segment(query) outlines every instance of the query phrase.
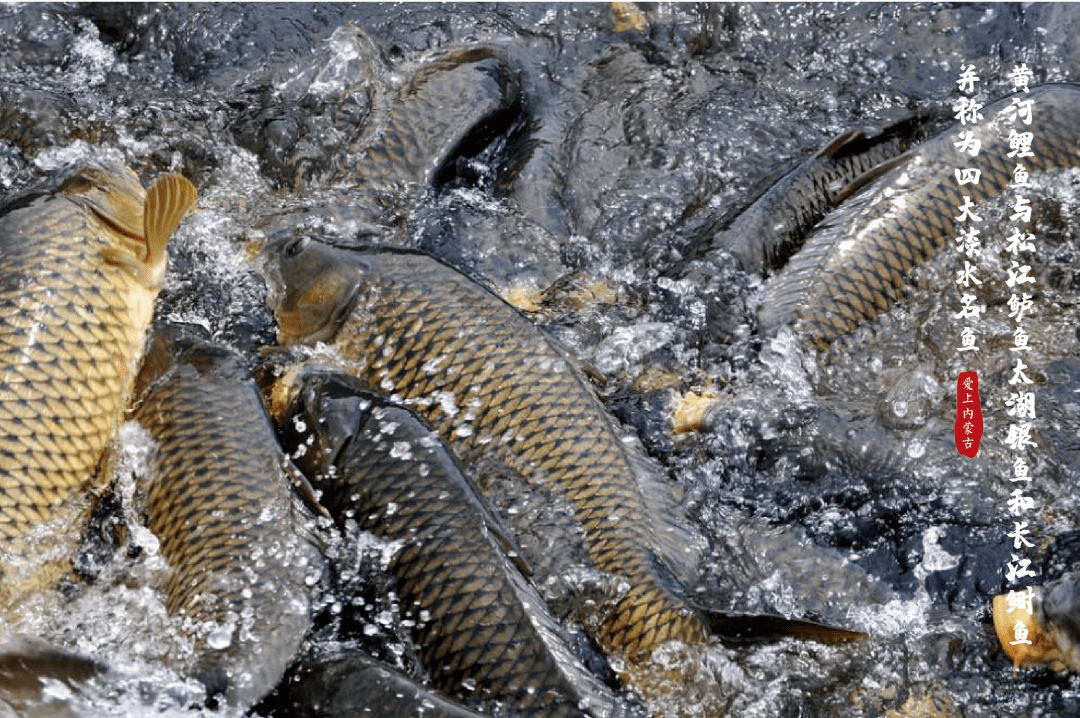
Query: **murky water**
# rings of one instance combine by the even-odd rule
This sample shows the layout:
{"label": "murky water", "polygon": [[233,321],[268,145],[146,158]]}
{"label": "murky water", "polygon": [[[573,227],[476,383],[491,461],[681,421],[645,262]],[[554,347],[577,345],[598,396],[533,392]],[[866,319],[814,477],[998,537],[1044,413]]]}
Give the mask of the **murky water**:
{"label": "murky water", "polygon": [[[1080,12],[1067,5],[647,5],[639,15],[597,5],[300,5],[116,6],[11,5],[0,8],[0,191],[12,195],[58,167],[92,156],[125,161],[145,178],[177,170],[197,184],[201,204],[175,236],[158,316],[201,326],[254,361],[275,335],[253,259],[268,237],[296,229],[426,249],[532,309],[532,317],[608,378],[601,391],[608,406],[667,468],[689,514],[713,543],[701,580],[711,599],[738,611],[777,611],[868,631],[866,643],[836,646],[789,642],[743,648],[717,646],[696,662],[688,696],[669,712],[722,711],[731,716],[1068,715],[1080,708],[1080,684],[1074,676],[1010,669],[989,624],[989,600],[1007,588],[1003,572],[1010,555],[1005,405],[1011,328],[991,291],[986,348],[973,363],[957,353],[949,291],[963,257],[948,251],[918,271],[905,301],[823,354],[803,347],[787,332],[761,337],[755,322],[764,279],[697,253],[768,182],[848,129],[884,127],[912,110],[952,106],[960,64],[974,64],[982,80],[975,95],[988,103],[1011,92],[1007,72],[1025,61],[1038,82],[1080,82]],[[15,630],[110,662],[112,674],[68,699],[77,715],[201,715],[202,690],[177,668],[188,651],[153,589],[165,569],[153,538],[140,530],[134,478],[144,473],[146,439],[129,425],[122,435],[116,514],[128,533],[101,549],[103,568],[30,606]],[[1040,175],[1031,196],[1039,250],[1033,265],[1041,314],[1030,323],[1038,405],[1031,490],[1040,510],[1029,555],[1042,583],[1076,564],[1077,415],[1077,175],[1074,171]],[[381,189],[385,216],[364,207],[374,180],[356,175],[355,156],[417,70],[446,52],[480,45],[496,48],[514,74],[521,100],[481,140],[457,149],[426,185]],[[417,666],[392,602],[378,592],[386,547],[367,542],[349,578],[364,597],[359,606],[328,599],[327,615],[347,613],[368,652],[409,671]],[[977,460],[963,459],[953,448],[953,383],[960,369],[979,370],[988,430]],[[676,437],[668,421],[678,394],[707,388],[719,398],[704,430]],[[988,237],[1006,237],[1005,202],[986,207]],[[310,652],[327,651],[333,639],[316,633]],[[251,714],[285,714],[270,700]],[[658,656],[689,671],[684,657]]]}

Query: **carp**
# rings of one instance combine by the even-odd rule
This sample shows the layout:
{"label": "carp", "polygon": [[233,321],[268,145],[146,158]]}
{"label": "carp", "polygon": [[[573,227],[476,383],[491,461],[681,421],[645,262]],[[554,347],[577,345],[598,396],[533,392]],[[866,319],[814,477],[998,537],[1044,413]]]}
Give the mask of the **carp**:
{"label": "carp", "polygon": [[167,263],[166,243],[198,196],[189,181],[177,175],[162,176],[147,193],[132,170],[119,164],[100,163],[81,166],[63,173],[54,185],[14,199],[0,209],[0,427],[0,548],[11,548],[13,539],[26,535],[32,527],[52,517],[60,505],[94,481],[106,479],[99,467],[125,410]]}
{"label": "carp", "polygon": [[138,382],[135,417],[155,441],[150,478],[142,483],[149,528],[159,540],[161,553],[173,571],[164,587],[164,601],[171,615],[183,617],[195,644],[196,661],[192,672],[205,684],[211,697],[221,694],[232,705],[249,706],[276,686],[310,626],[311,586],[323,570],[308,511],[294,492],[289,473],[302,488],[305,484],[280,449],[257,385],[234,352],[167,327],[154,332]]}
{"label": "carp", "polygon": [[285,411],[273,410],[289,446],[297,447],[291,456],[320,495],[322,503],[342,528],[352,519],[360,529],[401,545],[388,566],[405,618],[412,625],[421,660],[439,691],[467,700],[494,700],[517,715],[568,716],[619,716],[616,697],[571,655],[562,629],[507,554],[516,550],[497,519],[486,507],[438,436],[414,413],[363,390],[352,376],[308,369],[286,380],[291,386],[274,394],[292,397]]}
{"label": "carp", "polygon": [[284,705],[288,715],[298,718],[398,718],[402,716],[415,716],[425,718],[490,718],[490,714],[479,713],[422,686],[414,679],[377,660],[361,654],[354,653],[306,662],[294,678],[282,686],[283,699],[274,706]]}
{"label": "carp", "polygon": [[[800,250],[768,285],[758,318],[762,332],[791,323],[798,334],[821,349],[856,328],[862,322],[888,310],[902,294],[909,273],[954,238],[966,196],[976,205],[1004,192],[1012,180],[1015,166],[1021,162],[1031,174],[1050,169],[1066,169],[1080,165],[1080,85],[1044,84],[985,107],[985,119],[976,125],[954,126],[894,161],[893,167],[823,221]],[[1009,131],[1034,133],[1033,156],[1018,159],[1010,157]],[[953,145],[967,129],[982,146],[978,158],[959,153]],[[982,171],[978,183],[959,184],[954,174],[961,165]],[[1013,100],[1032,100],[1032,124],[1024,123]]]}
{"label": "carp", "polygon": [[20,636],[12,640],[0,642],[0,705],[1,715],[17,715],[23,718],[75,718],[83,713],[74,710],[70,704],[77,701],[85,705],[83,690],[88,682],[107,673],[108,669],[104,664],[89,658],[54,647],[42,641],[24,636]]}
{"label": "carp", "polygon": [[705,619],[684,600],[682,583],[692,577],[702,544],[679,520],[676,507],[660,486],[658,469],[623,441],[611,418],[569,353],[496,295],[429,255],[405,250],[378,249],[349,251],[301,237],[277,242],[268,248],[266,269],[272,289],[268,301],[277,319],[281,344],[329,342],[367,388],[389,394],[421,415],[449,446],[468,471],[484,463],[495,463],[533,485],[542,485],[572,507],[591,567],[623,579],[629,588],[592,636],[606,652],[640,662],[670,639],[700,645],[709,636]]}
{"label": "carp", "polygon": [[1027,591],[1012,591],[1008,594],[995,596],[992,602],[992,616],[997,636],[1004,652],[1016,667],[1046,666],[1054,670],[1080,672],[1080,573],[1071,571],[1044,586],[1028,587]]}

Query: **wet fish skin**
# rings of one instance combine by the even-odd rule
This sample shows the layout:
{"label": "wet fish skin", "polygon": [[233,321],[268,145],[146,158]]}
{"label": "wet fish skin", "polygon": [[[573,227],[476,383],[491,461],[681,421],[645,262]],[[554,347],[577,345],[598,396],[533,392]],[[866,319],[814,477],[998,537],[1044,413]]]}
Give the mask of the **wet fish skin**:
{"label": "wet fish skin", "polygon": [[[17,715],[21,718],[73,718],[82,714],[72,710],[69,702],[80,695],[85,683],[108,672],[107,667],[98,661],[51,646],[42,641],[19,635],[14,639],[0,643],[0,710],[17,711],[17,713],[4,712],[0,715]],[[59,691],[45,682],[62,684],[65,690]]]}
{"label": "wet fish skin", "polygon": [[[1050,84],[1031,88],[1021,99],[1033,100],[1033,125],[994,122],[999,112],[1010,105],[1010,97],[983,108],[984,119],[973,130],[983,147],[977,158],[959,154],[953,146],[961,129],[971,129],[972,125],[951,128],[911,152],[908,160],[886,174],[824,221],[801,250],[769,285],[758,317],[763,333],[782,325],[794,324],[796,332],[821,350],[862,323],[889,309],[905,290],[907,274],[955,237],[957,215],[966,195],[977,205],[1006,190],[1018,160],[1008,157],[1008,129],[1034,133],[1033,156],[1020,160],[1032,174],[1045,169],[1076,167],[1080,161],[1080,85]],[[982,172],[979,184],[958,185],[953,171],[960,166],[978,167]]]}
{"label": "wet fish skin", "polygon": [[0,542],[22,536],[35,524],[51,517],[57,506],[94,479],[103,454],[116,429],[128,397],[167,262],[165,246],[173,231],[197,198],[193,186],[180,176],[163,177],[146,194],[133,171],[122,165],[103,163],[83,165],[63,174],[53,186],[11,201],[0,210],[0,427]]}
{"label": "wet fish skin", "polygon": [[160,551],[173,570],[163,590],[169,614],[218,626],[210,634],[196,632],[196,674],[212,694],[221,694],[233,705],[249,706],[276,686],[310,626],[310,590],[307,578],[320,574],[322,558],[306,529],[308,515],[298,504],[285,469],[288,464],[261,401],[261,394],[239,356],[228,350],[168,327],[154,331],[140,378],[135,418],[150,434],[156,444],[151,475],[145,486],[148,526],[160,542]]}
{"label": "wet fish skin", "polygon": [[289,715],[299,718],[354,718],[361,715],[370,718],[400,718],[404,716],[419,716],[423,718],[489,718],[424,687],[410,677],[377,660],[361,654],[351,654],[307,662],[292,680],[281,688],[285,698],[275,701],[275,705],[284,704]]}
{"label": "wet fish skin", "polygon": [[402,545],[389,564],[404,617],[415,622],[414,637],[423,664],[439,690],[472,703],[477,699],[494,701],[515,715],[578,717],[584,714],[613,717],[623,713],[613,694],[581,665],[566,647],[565,633],[506,555],[509,542],[494,516],[487,510],[436,433],[410,411],[362,390],[357,379],[337,373],[309,369],[291,380],[293,400],[281,427],[301,450],[292,454],[339,525],[353,519],[359,528]]}
{"label": "wet fish skin", "polygon": [[363,200],[353,207],[336,209],[351,220],[379,225],[388,224],[388,217],[413,210],[409,203],[447,171],[453,158],[481,148],[508,125],[518,113],[521,93],[518,79],[500,49],[481,46],[454,52],[420,67],[403,89],[394,104],[372,118],[371,128],[349,147],[344,168],[336,174],[358,180],[356,194]]}
{"label": "wet fish skin", "polygon": [[744,271],[758,273],[779,268],[796,252],[812,228],[853,191],[867,181],[875,167],[886,164],[929,136],[931,127],[941,127],[932,113],[910,115],[875,133],[853,130],[836,137],[825,147],[774,182],[719,235],[709,238],[713,248],[709,253],[717,262],[716,251],[727,251],[735,257]]}
{"label": "wet fish skin", "polygon": [[573,506],[593,567],[625,579],[630,588],[593,636],[603,650],[638,662],[669,639],[700,645],[709,634],[703,617],[683,600],[676,578],[687,581],[697,563],[698,540],[680,523],[673,502],[660,490],[654,468],[622,441],[609,416],[573,360],[512,307],[467,277],[425,254],[400,250],[345,251],[302,237],[270,246],[264,267],[272,287],[269,302],[277,317],[281,343],[328,341],[349,363],[349,371],[374,390],[393,394],[431,424],[467,469],[485,461],[508,467],[535,484],[546,486]]}

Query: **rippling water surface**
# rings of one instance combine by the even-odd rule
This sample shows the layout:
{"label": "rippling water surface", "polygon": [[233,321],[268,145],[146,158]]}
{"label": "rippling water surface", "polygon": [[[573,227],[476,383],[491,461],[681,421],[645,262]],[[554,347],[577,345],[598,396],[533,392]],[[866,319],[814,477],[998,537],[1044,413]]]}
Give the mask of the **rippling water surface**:
{"label": "rippling water surface", "polygon": [[[690,516],[712,542],[701,585],[734,611],[776,611],[867,631],[870,641],[841,647],[792,642],[742,648],[716,646],[694,667],[674,653],[657,657],[699,677],[669,713],[742,716],[1065,715],[1080,711],[1080,685],[1072,674],[1013,670],[993,637],[988,601],[1006,588],[1010,450],[1002,442],[1011,331],[999,297],[988,291],[987,350],[971,363],[957,353],[951,286],[961,256],[948,251],[916,272],[910,294],[892,311],[822,354],[803,346],[787,331],[762,337],[755,323],[764,279],[699,250],[770,181],[850,128],[881,128],[915,110],[946,109],[955,101],[960,64],[974,64],[982,80],[975,93],[987,103],[1012,92],[1006,73],[1024,61],[1039,82],[1080,82],[1080,12],[1065,4],[643,5],[636,9],[600,5],[14,5],[0,9],[0,193],[12,195],[58,167],[93,156],[125,161],[147,179],[166,171],[181,171],[197,185],[202,200],[171,242],[170,272],[158,306],[160,318],[199,325],[255,362],[275,334],[253,258],[268,239],[295,230],[421,248],[441,257],[509,297],[607,378],[601,390],[607,405],[667,468]],[[102,566],[25,610],[19,625],[6,627],[110,662],[111,677],[67,698],[75,715],[241,715],[239,709],[203,710],[201,686],[174,668],[191,648],[175,631],[154,588],[165,569],[154,538],[141,528],[135,479],[145,474],[146,437],[131,424],[121,433],[113,518],[128,530],[96,547]],[[1079,175],[1073,171],[1040,175],[1034,192],[1039,310],[1030,358],[1039,405],[1031,489],[1040,510],[1030,555],[1043,581],[1075,565],[1079,548],[1075,490],[1080,464],[1077,342]],[[519,85],[520,100],[482,136],[472,135],[424,185],[380,187],[380,209],[364,206],[380,177],[358,176],[357,153],[417,69],[452,51],[480,45],[498,48]],[[354,611],[368,650],[408,671],[417,668],[391,601],[377,595],[359,608],[327,598],[326,614]],[[988,432],[977,460],[962,459],[953,448],[953,383],[963,368],[980,371]],[[676,437],[668,423],[678,395],[693,390],[718,398],[703,430]],[[387,548],[372,541],[358,555],[355,580],[375,594]],[[987,207],[988,237],[1006,236],[1005,202]],[[281,715],[270,700],[251,715]],[[994,238],[989,268],[1002,249]]]}

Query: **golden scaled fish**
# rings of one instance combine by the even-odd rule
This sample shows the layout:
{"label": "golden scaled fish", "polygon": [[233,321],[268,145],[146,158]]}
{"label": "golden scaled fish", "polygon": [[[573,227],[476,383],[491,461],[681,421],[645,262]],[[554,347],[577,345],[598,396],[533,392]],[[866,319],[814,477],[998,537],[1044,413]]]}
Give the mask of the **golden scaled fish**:
{"label": "golden scaled fish", "polygon": [[99,464],[125,409],[167,264],[166,243],[196,199],[196,191],[184,177],[164,176],[146,193],[130,168],[116,164],[89,164],[65,173],[53,188],[16,199],[0,209],[0,546],[50,517],[65,500],[100,476]]}
{"label": "golden scaled fish", "polygon": [[589,673],[569,649],[565,632],[510,558],[515,548],[435,432],[410,411],[364,391],[354,377],[325,370],[307,369],[282,379],[288,386],[275,389],[275,396],[291,396],[287,410],[274,412],[290,454],[321,496],[321,502],[341,527],[353,520],[359,528],[401,545],[388,566],[404,619],[410,622],[419,657],[437,690],[470,703],[493,701],[516,716],[614,717],[625,713],[610,690]]}
{"label": "golden scaled fish", "polygon": [[311,516],[293,493],[289,471],[301,486],[306,486],[280,449],[257,386],[238,355],[168,327],[154,331],[138,381],[135,417],[155,441],[150,478],[144,483],[147,521],[172,572],[163,590],[169,613],[182,619],[195,643],[195,658],[191,673],[204,682],[211,697],[220,695],[232,705],[249,706],[274,688],[293,658],[310,625],[310,587],[322,571],[322,560],[309,529]]}
{"label": "golden scaled fish", "polygon": [[659,471],[623,440],[613,421],[568,353],[492,292],[426,254],[402,250],[345,251],[303,237],[278,243],[268,248],[266,268],[272,288],[269,302],[278,320],[282,344],[328,342],[348,361],[348,370],[374,391],[391,394],[429,422],[468,470],[484,462],[508,469],[534,485],[544,485],[572,508],[592,567],[624,580],[629,588],[593,636],[605,651],[637,661],[647,658],[656,647],[671,639],[699,645],[709,636],[705,619],[684,600],[680,578],[687,582],[698,562],[699,540],[679,522],[676,508],[659,485]]}
{"label": "golden scaled fish", "polygon": [[992,615],[997,636],[1004,652],[1013,662],[1014,668],[1040,666],[1046,666],[1054,670],[1080,672],[1080,572],[1071,571],[1044,586],[1033,587],[995,596],[992,602]]}
{"label": "golden scaled fish", "polygon": [[[1050,169],[1066,169],[1080,165],[1080,85],[1050,84],[1039,86],[984,107],[984,119],[975,125],[957,125],[907,153],[894,167],[824,220],[801,249],[769,284],[758,317],[763,332],[790,323],[798,334],[822,349],[836,339],[854,330],[860,323],[888,310],[904,291],[908,273],[956,237],[965,196],[976,206],[1007,190],[1018,162],[1032,174]],[[1033,134],[1032,157],[1010,158],[1010,131]],[[959,153],[954,145],[967,129],[982,146],[977,157]],[[959,185],[954,173],[961,168],[978,168],[981,172],[979,183]],[[1032,124],[1025,124],[1017,108],[1009,109],[1016,99],[1032,102]]]}

